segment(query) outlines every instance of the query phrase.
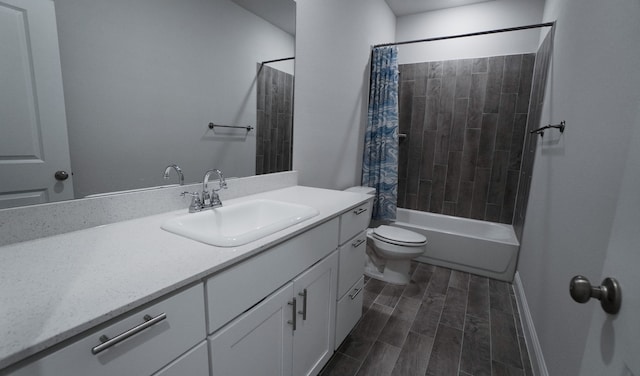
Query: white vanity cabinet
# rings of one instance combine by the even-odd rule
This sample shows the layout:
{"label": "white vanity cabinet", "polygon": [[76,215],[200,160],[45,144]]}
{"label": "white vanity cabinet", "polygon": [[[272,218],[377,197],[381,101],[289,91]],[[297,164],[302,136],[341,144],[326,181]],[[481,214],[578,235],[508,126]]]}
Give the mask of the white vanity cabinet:
{"label": "white vanity cabinet", "polygon": [[[357,204],[363,199],[335,191],[297,187],[290,189],[298,201],[309,202],[321,212],[314,221],[302,226],[242,247],[222,249],[167,236],[159,227],[161,216],[92,230],[66,236],[68,241],[59,254],[72,255],[84,243],[83,239],[94,239],[92,254],[106,266],[111,257],[98,258],[112,248],[113,234],[131,235],[130,241],[139,252],[129,259],[131,248],[124,247],[119,254],[120,262],[139,266],[134,261],[151,251],[163,260],[155,263],[160,275],[165,268],[172,268],[167,278],[155,278],[152,291],[167,291],[166,295],[149,302],[131,283],[121,283],[122,277],[109,282],[109,293],[102,296],[109,303],[91,310],[82,296],[93,298],[95,292],[85,285],[72,291],[51,291],[61,297],[66,293],[74,298],[60,302],[63,313],[86,308],[85,314],[64,323],[72,332],[47,328],[48,313],[40,306],[38,320],[31,329],[21,331],[25,336],[42,331],[47,333],[49,341],[27,338],[20,343],[33,354],[30,358],[22,357],[0,370],[0,376],[119,375],[146,376],[317,375],[330,359],[336,347],[353,328],[361,315],[364,256],[370,203]],[[37,245],[41,249],[56,248],[58,239],[40,241]],[[110,274],[128,276],[119,263],[114,263]],[[26,242],[21,248],[26,254],[36,254],[32,244]],[[123,314],[124,308],[141,302],[141,298],[147,303]],[[141,278],[149,278],[144,268],[134,268]],[[89,329],[89,324],[106,318],[110,320]],[[157,235],[163,242],[147,239],[149,233]],[[185,260],[178,268],[173,268],[175,260]],[[29,307],[22,303],[19,312],[28,312]],[[52,335],[65,340],[52,342]],[[146,231],[131,231],[133,225]],[[44,346],[52,346],[36,354]],[[23,268],[30,266],[25,260]]]}
{"label": "white vanity cabinet", "polygon": [[[200,283],[188,289],[121,318],[105,327],[98,329],[67,346],[27,365],[9,374],[13,376],[45,376],[76,375],[108,376],[117,375],[151,375],[161,369],[169,362],[179,357],[200,343],[205,343],[205,329],[203,285]],[[179,369],[208,369],[207,358],[194,356],[182,359],[173,366]],[[101,351],[99,347],[103,342],[104,336],[112,339],[142,325],[152,322],[154,323],[129,336],[120,342]],[[165,373],[171,375],[176,373]]]}
{"label": "white vanity cabinet", "polygon": [[336,317],[336,325],[334,349],[338,348],[342,342],[361,317],[362,311],[363,297],[361,293],[364,283],[363,278],[367,237],[366,229],[370,221],[370,203],[366,202],[340,216],[339,270]]}
{"label": "white vanity cabinet", "polygon": [[214,334],[209,338],[213,376],[254,375],[274,376],[293,375],[316,375],[333,354],[335,305],[335,295],[337,279],[338,253],[335,252],[322,260]]}

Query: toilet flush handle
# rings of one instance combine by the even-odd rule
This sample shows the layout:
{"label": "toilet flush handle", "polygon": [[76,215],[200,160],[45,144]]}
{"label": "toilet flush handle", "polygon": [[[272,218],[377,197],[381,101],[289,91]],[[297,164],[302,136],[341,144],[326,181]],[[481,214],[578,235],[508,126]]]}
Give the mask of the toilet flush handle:
{"label": "toilet flush handle", "polygon": [[355,210],[352,212],[356,215],[359,215],[367,211],[367,209],[365,208],[359,208]]}
{"label": "toilet flush handle", "polygon": [[621,293],[620,286],[616,279],[612,278],[605,278],[603,281],[601,286],[592,286],[586,277],[579,275],[572,278],[570,284],[570,295],[577,303],[585,303],[592,298],[595,298],[599,300],[604,311],[611,314],[617,314],[621,305]]}

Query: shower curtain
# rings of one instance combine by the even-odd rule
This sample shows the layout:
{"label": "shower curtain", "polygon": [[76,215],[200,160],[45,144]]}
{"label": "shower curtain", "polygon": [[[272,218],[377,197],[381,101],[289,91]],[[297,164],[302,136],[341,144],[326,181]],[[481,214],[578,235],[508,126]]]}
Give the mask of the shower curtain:
{"label": "shower curtain", "polygon": [[371,71],[368,116],[368,121],[365,133],[362,180],[363,185],[376,188],[376,195],[374,201],[372,218],[376,220],[394,220],[396,216],[397,200],[398,166],[398,90],[399,80],[397,56],[397,47],[378,47],[373,49],[371,60]]}

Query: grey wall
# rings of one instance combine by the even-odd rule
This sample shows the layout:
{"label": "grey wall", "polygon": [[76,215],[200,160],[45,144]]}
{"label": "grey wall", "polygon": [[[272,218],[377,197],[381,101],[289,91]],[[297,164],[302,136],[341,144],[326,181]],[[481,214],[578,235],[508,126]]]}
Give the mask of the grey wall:
{"label": "grey wall", "polygon": [[292,153],[293,101],[293,75],[281,71],[259,63],[258,68],[257,108],[256,143],[256,174],[263,174],[291,170]]}
{"label": "grey wall", "polygon": [[321,187],[339,189],[360,184],[368,88],[370,45],[394,40],[395,17],[383,0],[298,0],[296,4],[297,10],[294,123],[293,168],[299,171],[300,184]]}
{"label": "grey wall", "polygon": [[522,147],[526,125],[535,54],[520,54],[485,58],[440,61],[400,65],[400,133],[408,134],[408,139],[400,144],[398,206],[406,208],[497,222],[512,223],[520,171]]}
{"label": "grey wall", "polygon": [[[546,124],[566,120],[567,128],[562,136],[556,131],[547,132],[543,138],[537,137],[537,147],[529,200],[522,239],[518,270],[549,375],[593,375],[597,370],[579,368],[584,358],[611,359],[612,350],[604,340],[600,349],[585,353],[585,346],[593,312],[600,309],[598,303],[576,304],[569,296],[567,286],[573,275],[582,274],[596,284],[607,276],[602,273],[620,189],[624,165],[628,154],[629,140],[639,115],[640,91],[640,43],[640,3],[636,0],[617,0],[610,2],[595,0],[546,0],[544,21],[557,21],[552,57],[541,123]],[[607,334],[608,321],[593,323]]]}
{"label": "grey wall", "polygon": [[[459,6],[412,15],[397,17],[396,40],[401,41],[468,33],[540,23],[545,0],[492,0],[464,6]],[[536,51],[539,43],[539,32],[534,30],[503,33],[425,43],[408,44],[399,46],[399,64],[419,63],[426,61],[454,60],[458,59],[530,53]]]}
{"label": "grey wall", "polygon": [[76,195],[80,197],[89,194],[166,184],[161,175],[166,165],[176,162],[183,168],[187,182],[200,181],[205,170],[216,167],[221,169],[229,176],[245,176],[255,174],[255,132],[247,133],[243,130],[207,129],[208,122],[232,125],[256,125],[256,63],[264,60],[293,56],[294,46],[293,37],[228,0],[195,0],[175,1],[163,0],[111,1],[89,0],[55,0],[59,35],[63,81]]}

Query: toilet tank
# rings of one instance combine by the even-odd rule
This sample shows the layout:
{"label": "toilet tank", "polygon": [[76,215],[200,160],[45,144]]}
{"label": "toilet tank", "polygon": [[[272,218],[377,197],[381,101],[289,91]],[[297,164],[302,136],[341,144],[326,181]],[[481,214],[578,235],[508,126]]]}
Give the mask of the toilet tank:
{"label": "toilet tank", "polygon": [[376,189],[371,187],[363,186],[356,186],[345,189],[345,191],[364,194],[373,195],[376,193]]}

